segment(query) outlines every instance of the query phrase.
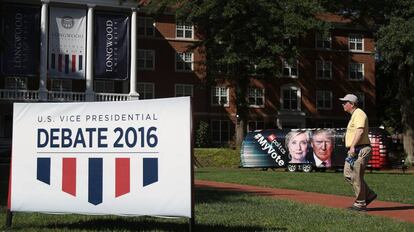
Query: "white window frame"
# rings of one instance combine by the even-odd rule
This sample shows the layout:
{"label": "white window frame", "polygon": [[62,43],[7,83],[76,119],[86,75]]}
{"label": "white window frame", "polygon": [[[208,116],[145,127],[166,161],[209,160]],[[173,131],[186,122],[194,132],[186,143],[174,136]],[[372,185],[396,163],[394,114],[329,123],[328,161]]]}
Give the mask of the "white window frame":
{"label": "white window frame", "polygon": [[[183,39],[193,39],[194,37],[194,27],[193,25],[189,23],[177,22],[176,25],[176,38]],[[178,35],[182,33],[182,36],[180,36]],[[188,34],[189,32],[191,36],[188,36]]]}
{"label": "white window frame", "polygon": [[51,91],[60,92],[71,92],[72,90],[72,80],[70,79],[51,79]]}
{"label": "white window frame", "polygon": [[[211,105],[214,106],[220,106],[229,107],[229,88],[224,86],[216,86],[211,89]],[[223,97],[224,98],[226,102],[224,104],[222,101]],[[218,98],[218,100],[219,101],[215,102],[214,98]]]}
{"label": "white window frame", "polygon": [[315,35],[315,47],[318,48],[327,49],[331,49],[332,45],[332,37],[330,32],[328,36],[323,36],[323,34],[317,32]]}
{"label": "white window frame", "polygon": [[[137,90],[140,96],[139,95],[139,99],[154,99],[155,94],[155,87],[154,83],[148,82],[138,82],[137,85]],[[145,97],[148,95],[146,94],[150,94],[153,95],[149,98]],[[140,91],[140,87],[144,88],[143,89],[143,91]]]}
{"label": "white window frame", "polygon": [[[332,108],[332,103],[333,95],[332,91],[322,90],[317,90],[316,93],[316,108],[319,110],[331,110]],[[320,101],[322,101],[322,105],[319,104]]]}
{"label": "white window frame", "polygon": [[17,90],[27,90],[27,82],[28,82],[26,77],[6,77],[5,80],[5,87],[6,89]]}
{"label": "white window frame", "polygon": [[[349,74],[348,76],[349,80],[354,81],[363,81],[365,78],[365,68],[363,63],[350,63],[349,66]],[[361,77],[359,79],[358,77],[359,75],[357,74],[361,73]]]}
{"label": "white window frame", "polygon": [[176,52],[175,59],[175,71],[180,72],[192,72],[194,69],[194,54],[190,52]]}
{"label": "white window frame", "polygon": [[[352,51],[364,51],[364,38],[363,34],[349,34],[348,42],[349,50]],[[358,49],[358,45],[361,45],[361,49]]]}
{"label": "white window frame", "polygon": [[[286,60],[283,60],[282,63],[282,75],[283,77],[292,78],[298,78],[299,76],[298,62],[297,60],[294,62],[296,67],[293,67],[286,62]],[[285,69],[287,69],[289,74],[287,75],[285,75]],[[292,74],[294,69],[296,69],[296,75],[294,75]]]}
{"label": "white window frame", "polygon": [[106,93],[114,93],[115,88],[115,84],[114,81],[108,80],[94,80],[94,90],[95,92]]}
{"label": "white window frame", "polygon": [[[230,124],[229,120],[211,120],[211,134],[212,142],[215,143],[223,144],[224,143],[228,143],[230,140],[230,130],[231,132]],[[217,123],[219,123],[219,130],[218,132],[219,136],[219,140],[215,140],[217,139],[213,136],[214,132],[216,132],[214,126],[212,125],[216,122]],[[223,131],[223,123],[227,124],[227,140],[224,140],[225,138],[224,139],[222,135]]]}
{"label": "white window frame", "polygon": [[[247,124],[247,128],[248,132],[252,132],[253,131],[258,130],[258,126],[259,128],[258,124],[262,124],[263,125],[262,128],[259,129],[265,129],[265,125],[264,121],[260,120],[249,120]],[[255,128],[251,128],[251,125],[255,125],[253,127]]]}
{"label": "white window frame", "polygon": [[[156,25],[155,24],[155,20],[151,17],[138,17],[137,20],[137,32],[138,36],[153,37],[155,36],[155,29]],[[143,32],[144,33],[140,33],[140,28]]]}
{"label": "white window frame", "polygon": [[[137,62],[137,66],[139,70],[154,70],[155,68],[155,52],[154,50],[142,49],[138,49]],[[140,64],[139,60],[142,60],[143,66],[141,65]],[[149,59],[150,58],[152,59]]]}
{"label": "white window frame", "polygon": [[[265,102],[265,89],[261,88],[251,87],[249,87],[248,98],[248,103],[250,108],[264,108]],[[258,100],[259,99],[263,100],[262,101],[262,104],[257,104]],[[250,104],[250,99],[253,99],[254,104]]]}
{"label": "white window frame", "polygon": [[187,84],[175,84],[175,97],[186,96],[193,96],[193,85]]}
{"label": "white window frame", "polygon": [[[292,85],[284,85],[286,86],[282,86],[280,91],[281,91],[280,95],[281,97],[280,99],[281,109],[285,111],[301,111],[301,90],[299,87]],[[293,99],[294,101],[293,96],[289,96],[289,105],[291,106],[287,107],[285,104],[285,101],[286,97],[284,92],[287,90],[291,93],[288,94],[292,94],[291,91],[296,91],[296,95],[297,107],[296,109],[293,109],[291,105],[292,104],[291,102]]]}
{"label": "white window frame", "polygon": [[[316,79],[323,80],[332,80],[332,62],[330,61],[321,60],[317,60],[316,63]],[[325,76],[325,75],[328,70],[329,72],[329,76]],[[319,75],[319,72],[322,72],[322,76]]]}

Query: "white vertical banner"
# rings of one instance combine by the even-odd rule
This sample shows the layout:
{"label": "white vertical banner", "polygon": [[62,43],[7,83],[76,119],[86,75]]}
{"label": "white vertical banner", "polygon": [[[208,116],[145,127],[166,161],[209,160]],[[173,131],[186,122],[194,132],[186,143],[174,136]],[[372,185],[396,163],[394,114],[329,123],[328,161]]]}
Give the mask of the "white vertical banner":
{"label": "white vertical banner", "polygon": [[52,78],[81,79],[85,79],[85,63],[86,33],[86,10],[81,9],[50,7],[50,17],[49,48],[49,73]]}

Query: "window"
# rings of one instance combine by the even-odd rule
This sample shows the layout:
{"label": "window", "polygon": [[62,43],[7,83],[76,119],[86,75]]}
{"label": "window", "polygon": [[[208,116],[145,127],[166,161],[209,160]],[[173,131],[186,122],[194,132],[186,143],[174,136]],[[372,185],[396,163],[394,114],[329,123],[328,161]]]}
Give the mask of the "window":
{"label": "window", "polygon": [[138,17],[137,23],[138,25],[137,34],[141,36],[145,36],[152,37],[155,35],[155,22],[153,18],[147,17]]}
{"label": "window", "polygon": [[215,143],[225,143],[229,142],[230,136],[230,128],[229,121],[227,120],[212,120],[211,126],[212,140]]}
{"label": "window", "polygon": [[332,79],[332,62],[330,61],[326,61],[320,60],[322,61],[316,61],[316,79],[323,79],[328,80]]}
{"label": "window", "polygon": [[139,99],[153,99],[154,97],[154,85],[153,83],[139,82],[137,88],[138,86]]}
{"label": "window", "polygon": [[300,105],[301,95],[300,88],[293,86],[286,86],[281,88],[281,97],[282,95],[281,101],[283,111],[284,110],[296,111],[300,110]]}
{"label": "window", "polygon": [[290,47],[288,46],[293,46],[297,45],[297,41],[295,37],[286,37],[288,36],[284,37],[283,42],[284,45]]}
{"label": "window", "polygon": [[326,48],[331,48],[331,42],[332,40],[330,32],[328,35],[324,35],[320,33],[316,33],[315,39],[316,41],[316,48],[323,48],[328,49]]}
{"label": "window", "polygon": [[228,102],[229,96],[229,88],[225,87],[214,87],[212,90],[212,105],[218,105],[229,106],[229,100]]}
{"label": "window", "polygon": [[27,89],[27,78],[19,77],[6,77],[5,82],[5,87],[6,89],[19,90],[23,90]]}
{"label": "window", "polygon": [[363,35],[359,34],[350,34],[349,37],[349,49],[352,51],[362,51],[364,50],[363,41]]}
{"label": "window", "polygon": [[365,107],[365,94],[361,92],[356,92],[355,94],[358,98],[358,107],[362,108],[363,110]]}
{"label": "window", "polygon": [[181,84],[176,84],[175,87],[175,95],[176,97],[185,96],[193,96],[193,85]]}
{"label": "window", "polygon": [[316,91],[316,105],[317,109],[329,110],[332,109],[332,92],[330,91]]}
{"label": "window", "polygon": [[94,88],[96,92],[107,93],[114,93],[114,83],[113,81],[99,80],[95,80],[94,83]]}
{"label": "window", "polygon": [[349,74],[349,79],[352,80],[363,80],[364,78],[364,64],[358,63],[351,63],[349,69],[350,69]]}
{"label": "window", "polygon": [[248,121],[248,126],[247,130],[250,132],[252,131],[265,129],[264,126],[264,122],[262,121]]}
{"label": "window", "polygon": [[68,92],[72,91],[72,80],[58,79],[52,79],[51,82],[52,87],[51,88],[52,91],[64,92]]}
{"label": "window", "polygon": [[155,51],[153,50],[147,50],[139,49],[138,52],[138,69],[154,70],[155,62]]}
{"label": "window", "polygon": [[193,38],[193,25],[188,23],[182,23],[180,22],[176,24],[176,38],[180,38],[191,39]]}
{"label": "window", "polygon": [[283,76],[288,77],[296,78],[298,75],[297,67],[297,63],[296,61],[294,65],[290,65],[285,61],[283,61]]}
{"label": "window", "polygon": [[249,107],[264,107],[264,89],[256,88],[249,88],[249,92],[248,99]]}
{"label": "window", "polygon": [[193,53],[176,53],[176,71],[192,71],[193,69]]}

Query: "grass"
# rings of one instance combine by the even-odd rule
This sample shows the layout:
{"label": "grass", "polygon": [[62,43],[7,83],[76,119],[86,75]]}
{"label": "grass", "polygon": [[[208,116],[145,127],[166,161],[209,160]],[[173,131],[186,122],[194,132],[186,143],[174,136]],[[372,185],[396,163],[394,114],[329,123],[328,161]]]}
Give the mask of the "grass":
{"label": "grass", "polygon": [[[317,172],[307,173],[299,172],[293,173],[282,170],[272,171],[264,171],[256,169],[242,169],[208,168],[198,168],[196,171],[196,179],[208,180],[244,184],[268,187],[292,189],[311,192],[315,192],[338,195],[353,196],[352,188],[343,179],[342,173],[330,172]],[[414,204],[414,196],[412,192],[414,188],[414,173],[407,174],[385,173],[375,171],[372,173],[366,173],[365,178],[370,187],[378,193],[378,200],[406,203]]]}
{"label": "grass", "polygon": [[[222,232],[239,231],[378,231],[414,231],[414,224],[400,222],[391,219],[354,212],[343,209],[336,209],[285,200],[254,196],[238,192],[230,192],[207,189],[196,189],[195,199],[196,203],[195,207],[196,223],[195,231],[218,231]],[[289,173],[279,169],[275,171],[263,171],[255,169],[238,169],[239,161],[239,154],[237,150],[221,149],[196,149],[195,151],[199,165],[205,168],[196,168],[196,179],[201,179],[273,187],[295,189],[306,191],[327,193],[341,195],[352,195],[351,188],[343,181],[342,174],[330,172],[322,173]],[[69,215],[50,215],[35,213],[19,213],[14,214],[12,231],[178,231],[186,231],[188,227],[188,219],[165,219],[149,217],[132,217]],[[378,192],[380,200],[396,201],[406,203],[414,203],[412,192],[414,188],[414,173],[404,175],[380,172],[366,174],[367,182]],[[3,183],[0,187],[0,231],[4,230],[6,194],[7,185]]]}
{"label": "grass", "polygon": [[[225,192],[208,189],[196,189],[196,231],[218,231],[222,232],[241,231],[249,232],[258,231],[363,231],[414,231],[414,224],[398,222],[393,220],[340,209],[335,209],[303,204],[285,200],[277,200],[264,197],[257,197],[237,192]],[[143,217],[92,216],[72,215],[47,215],[35,213],[16,213],[13,220],[13,231],[178,231],[186,231],[188,226],[185,219],[178,220]],[[0,213],[0,222],[4,222],[6,214]]]}
{"label": "grass", "polygon": [[195,158],[195,162],[198,167],[218,167],[237,168],[240,163],[240,150],[235,149],[215,148],[194,148]]}

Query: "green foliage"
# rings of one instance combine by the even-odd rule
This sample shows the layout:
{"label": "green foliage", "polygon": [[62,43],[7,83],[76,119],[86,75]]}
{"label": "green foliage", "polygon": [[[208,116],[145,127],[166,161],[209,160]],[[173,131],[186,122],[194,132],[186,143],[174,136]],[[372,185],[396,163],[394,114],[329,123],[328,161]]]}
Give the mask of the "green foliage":
{"label": "green foliage", "polygon": [[210,139],[209,132],[209,125],[208,123],[204,121],[200,121],[198,128],[196,132],[196,139],[195,144],[197,148],[206,147],[208,147],[210,144],[209,137]]}
{"label": "green foliage", "polygon": [[235,149],[223,148],[199,148],[194,151],[197,162],[198,167],[217,167],[236,168],[240,165],[240,150]]}

